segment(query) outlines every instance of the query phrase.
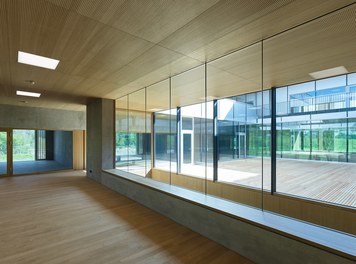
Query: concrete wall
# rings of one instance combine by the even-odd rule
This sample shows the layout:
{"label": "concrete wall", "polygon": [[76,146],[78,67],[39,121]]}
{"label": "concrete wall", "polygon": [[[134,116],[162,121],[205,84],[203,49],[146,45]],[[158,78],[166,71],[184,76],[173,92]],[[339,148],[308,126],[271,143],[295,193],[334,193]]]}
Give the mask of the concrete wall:
{"label": "concrete wall", "polygon": [[72,168],[73,166],[73,133],[70,131],[54,131],[54,160],[61,164],[66,168]]}
{"label": "concrete wall", "polygon": [[28,107],[5,105],[0,105],[0,127],[5,128],[14,128],[35,129],[58,130],[85,130],[86,126],[86,116],[85,112],[52,109],[42,108]]}
{"label": "concrete wall", "polygon": [[203,235],[248,258],[257,263],[325,263],[323,264],[353,263],[351,260],[276,233],[238,219],[230,217],[193,203],[153,189],[120,177],[114,176],[103,171],[102,176],[102,183],[109,188],[138,202],[179,223]]}
{"label": "concrete wall", "polygon": [[107,99],[96,99],[87,105],[87,155],[87,176],[92,179],[98,182],[101,182],[101,173],[102,169],[109,169],[114,168],[114,150],[115,144],[114,140],[115,122],[115,101]]}

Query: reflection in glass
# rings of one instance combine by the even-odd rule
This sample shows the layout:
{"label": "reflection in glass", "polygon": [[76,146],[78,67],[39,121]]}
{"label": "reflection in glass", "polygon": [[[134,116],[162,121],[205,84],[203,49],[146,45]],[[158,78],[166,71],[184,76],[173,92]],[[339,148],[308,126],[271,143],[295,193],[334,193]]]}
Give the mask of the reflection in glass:
{"label": "reflection in glass", "polygon": [[[213,108],[213,102],[208,102],[206,103],[200,103],[182,107],[180,108],[182,127],[180,134],[181,136],[181,158],[180,173],[201,178],[206,178],[205,163],[212,163],[213,136],[212,132]],[[208,178],[212,180],[212,174],[208,174]]]}
{"label": "reflection in glass", "polygon": [[128,102],[129,106],[129,114],[128,139],[129,145],[128,152],[128,156],[126,162],[128,163],[129,171],[141,176],[146,176],[146,159],[150,157],[149,152],[150,154],[150,134],[146,133],[147,128],[146,115],[146,107],[145,102],[146,98],[145,89],[140,90],[130,94]]}
{"label": "reflection in glass", "polygon": [[[176,151],[177,155],[172,172],[179,172],[172,179],[172,184],[202,192],[205,192],[205,186],[204,181],[206,177],[206,172],[205,168],[206,160],[205,134],[206,130],[205,97],[205,66],[203,65],[175,76],[171,78],[172,110],[174,110],[176,121],[174,124],[176,134],[177,142],[176,146],[179,148]],[[196,185],[187,182],[196,180]],[[192,176],[199,179],[191,178]]]}
{"label": "reflection in glass", "polygon": [[128,166],[129,148],[129,144],[133,141],[129,139],[128,128],[128,98],[129,97],[125,96],[116,100],[116,151],[115,160],[116,168],[123,170],[128,170]]}
{"label": "reflection in glass", "polygon": [[[274,63],[275,56],[265,54],[264,81],[262,86],[261,42],[155,84],[117,100],[117,118],[116,165],[133,173],[216,196],[261,207],[262,190],[271,191],[272,177],[276,176],[276,192],[304,197],[354,207],[356,202],[348,190],[350,183],[355,181],[356,157],[356,73],[317,80],[312,80],[304,75],[297,77],[292,74],[284,76],[282,70],[276,71],[283,63]],[[253,202],[241,196],[240,189],[253,188],[256,195]],[[269,52],[278,52],[269,40],[264,42]],[[268,89],[278,82],[283,87]],[[277,76],[271,76],[272,69],[277,73],[282,72]],[[277,148],[275,153],[271,153],[272,145]],[[296,78],[296,84],[287,85]],[[276,175],[272,174],[276,167]]]}
{"label": "reflection in glass", "polygon": [[353,172],[356,168],[354,156],[354,120],[355,112],[352,106],[352,85],[346,86],[347,75],[334,77],[276,89],[276,94],[287,94],[286,102],[279,102],[288,106],[286,111],[277,112],[277,191],[284,193],[351,206],[355,206],[356,202],[347,190],[350,182],[356,180]]}
{"label": "reflection in glass", "polygon": [[170,128],[171,124],[170,110],[166,111],[168,110],[154,113],[154,128],[155,156],[155,160],[154,164],[155,168],[158,168],[163,170],[170,171],[171,167],[170,160],[171,162],[171,155],[175,153],[174,145],[176,144],[174,133],[172,136]]}
{"label": "reflection in glass", "polygon": [[[150,148],[152,149],[151,159],[151,169],[150,177],[156,180],[167,182],[170,182],[170,160],[172,150],[171,145],[175,143],[172,142],[171,129],[170,97],[170,87],[169,80],[165,80],[146,88],[146,111],[150,114],[151,119],[145,123],[152,122],[151,137],[151,144]],[[162,177],[157,177],[158,173],[153,173],[157,170],[163,170]]]}
{"label": "reflection in glass", "polygon": [[218,100],[218,125],[217,129],[218,135],[218,180],[224,182],[244,185],[255,188],[261,188],[261,177],[262,179],[261,161],[262,153],[264,145],[262,135],[263,128],[262,123],[262,100],[257,99],[262,97],[262,92],[258,92],[245,95],[242,95]]}

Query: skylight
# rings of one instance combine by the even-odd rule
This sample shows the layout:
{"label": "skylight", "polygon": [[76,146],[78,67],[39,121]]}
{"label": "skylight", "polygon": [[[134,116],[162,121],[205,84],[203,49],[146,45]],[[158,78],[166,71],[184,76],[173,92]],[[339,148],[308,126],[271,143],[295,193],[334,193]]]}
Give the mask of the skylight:
{"label": "skylight", "polygon": [[320,79],[329,77],[339,75],[348,73],[347,69],[343,66],[339,66],[339,67],[332,68],[320,71],[309,73],[309,75],[313,77],[315,79]]}
{"label": "skylight", "polygon": [[16,93],[17,95],[21,96],[36,97],[40,97],[41,95],[41,93],[37,93],[31,92],[21,91],[17,90]]}
{"label": "skylight", "polygon": [[18,51],[18,62],[21,63],[30,65],[44,68],[49,69],[55,70],[59,62],[59,60],[54,59],[41,56],[33,54],[20,51]]}

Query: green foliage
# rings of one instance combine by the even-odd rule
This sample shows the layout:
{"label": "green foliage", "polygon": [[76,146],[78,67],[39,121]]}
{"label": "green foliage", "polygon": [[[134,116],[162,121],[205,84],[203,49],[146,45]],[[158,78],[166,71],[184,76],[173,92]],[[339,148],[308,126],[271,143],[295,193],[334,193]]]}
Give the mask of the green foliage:
{"label": "green foliage", "polygon": [[332,130],[326,130],[328,131],[323,131],[322,136],[323,134],[323,149],[329,152],[333,151],[334,149],[334,131]]}
{"label": "green foliage", "polygon": [[7,147],[6,143],[7,139],[7,135],[6,132],[0,132],[0,162],[3,162],[7,160]]}
{"label": "green foliage", "polygon": [[35,160],[35,131],[33,130],[14,130],[13,133],[13,159],[14,161]]}
{"label": "green foliage", "polygon": [[137,140],[136,133],[126,133],[118,132],[120,133],[116,133],[116,147],[119,148],[132,147],[136,146],[137,142]]}

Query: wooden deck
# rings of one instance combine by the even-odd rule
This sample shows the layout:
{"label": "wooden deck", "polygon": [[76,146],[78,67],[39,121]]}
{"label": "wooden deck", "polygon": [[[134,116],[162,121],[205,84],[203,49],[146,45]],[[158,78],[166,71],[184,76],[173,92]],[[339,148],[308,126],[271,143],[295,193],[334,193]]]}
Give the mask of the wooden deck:
{"label": "wooden deck", "polygon": [[[356,163],[345,163],[318,161],[283,159],[277,159],[277,192],[298,196],[351,207],[356,207]],[[218,181],[234,184],[238,184],[250,187],[261,189],[262,185],[262,158],[252,158],[250,159],[244,159],[219,162],[218,177]],[[202,178],[213,179],[212,174],[212,168],[208,167],[206,177],[205,174],[205,167],[200,165],[184,164],[181,169],[181,174]],[[270,181],[271,170],[270,159],[266,158],[263,161],[263,185],[265,190],[270,190],[271,183]],[[136,166],[130,166],[128,171],[144,176],[144,167]],[[159,162],[156,167],[165,170],[169,170],[169,163],[165,162]]]}
{"label": "wooden deck", "polygon": [[252,263],[237,254],[194,232],[86,178],[82,172],[67,172],[40,175],[0,178],[0,263],[8,264],[21,263],[152,263]]}
{"label": "wooden deck", "polygon": [[[347,206],[356,207],[356,163],[350,163],[324,162],[317,161],[299,160],[277,159],[277,192],[289,194],[323,201]],[[261,176],[261,159],[246,159],[226,162],[222,163],[223,171],[218,171],[221,176],[220,180],[223,181],[261,188],[262,183]],[[270,190],[270,160],[264,159],[264,188]]]}

